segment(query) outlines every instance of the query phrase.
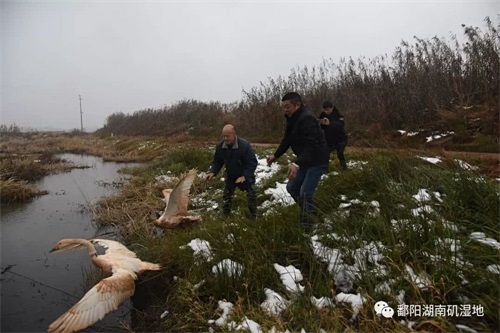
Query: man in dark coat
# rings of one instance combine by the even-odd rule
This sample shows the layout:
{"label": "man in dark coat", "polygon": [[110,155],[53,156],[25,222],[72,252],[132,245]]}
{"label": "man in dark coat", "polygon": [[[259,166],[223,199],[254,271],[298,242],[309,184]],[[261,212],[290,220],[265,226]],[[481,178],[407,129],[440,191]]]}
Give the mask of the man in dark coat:
{"label": "man in dark coat", "polygon": [[323,110],[319,117],[320,124],[324,132],[327,143],[331,151],[335,151],[339,160],[343,170],[347,170],[347,165],[344,153],[345,148],[347,144],[347,135],[344,130],[344,118],[336,107],[329,101],[324,101],[322,106]]}
{"label": "man in dark coat", "polygon": [[329,150],[323,133],[318,123],[315,115],[304,107],[301,97],[297,92],[291,92],[284,95],[282,99],[282,106],[286,119],[286,131],[281,143],[273,155],[268,156],[267,160],[268,164],[272,163],[287,151],[290,146],[297,158],[289,165],[288,176],[287,190],[293,198],[299,204],[301,214],[300,222],[305,231],[309,231],[311,227],[310,215],[314,210],[313,197],[322,175],[327,171],[329,160]]}
{"label": "man in dark coat", "polygon": [[207,181],[215,176],[225,164],[225,188],[223,196],[223,214],[229,215],[231,208],[231,203],[236,187],[243,191],[247,192],[248,207],[251,217],[255,220],[257,208],[255,186],[255,171],[258,163],[255,154],[247,141],[237,136],[233,125],[228,124],[223,128],[222,133],[223,141],[217,145],[209,172],[206,176]]}

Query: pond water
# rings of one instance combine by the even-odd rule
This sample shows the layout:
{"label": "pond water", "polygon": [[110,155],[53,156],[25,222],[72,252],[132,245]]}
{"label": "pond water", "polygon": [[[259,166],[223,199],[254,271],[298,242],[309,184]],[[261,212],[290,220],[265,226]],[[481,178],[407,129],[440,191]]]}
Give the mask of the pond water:
{"label": "pond water", "polygon": [[[94,238],[112,230],[98,229],[83,208],[117,191],[116,187],[103,185],[126,180],[117,171],[121,168],[132,164],[104,162],[99,158],[86,155],[65,154],[58,156],[79,165],[92,166],[85,169],[74,169],[69,172],[45,177],[35,185],[41,190],[46,190],[50,193],[25,204],[5,205],[1,207],[1,327],[0,332],[45,332],[50,324],[79,300],[92,286],[84,281],[87,273],[96,270],[91,263],[86,250],[82,250],[64,253],[48,253],[57,241],[64,238]],[[120,331],[120,322],[129,323],[131,314],[131,301],[129,300],[118,309],[85,331]],[[113,235],[108,234],[100,238],[113,239]]]}

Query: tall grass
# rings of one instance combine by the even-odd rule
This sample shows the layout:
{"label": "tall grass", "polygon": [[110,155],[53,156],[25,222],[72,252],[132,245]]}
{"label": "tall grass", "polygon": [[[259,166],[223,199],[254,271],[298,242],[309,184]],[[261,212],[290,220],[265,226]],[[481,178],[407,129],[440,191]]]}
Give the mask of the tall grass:
{"label": "tall grass", "polygon": [[[146,209],[137,209],[145,203],[155,202],[155,209],[162,209],[161,189],[173,184],[157,184],[155,177],[172,169],[171,175],[195,167],[202,171],[211,158],[208,150],[193,147],[186,156],[184,149],[177,150],[161,164],[151,164],[136,173],[136,179],[115,199],[101,203],[102,209],[109,212],[109,218],[123,227],[127,243],[144,260],[161,263],[164,268],[156,283],[155,303],[137,317],[132,328],[142,331],[172,331],[185,332],[214,330],[227,332],[228,328],[210,324],[207,320],[219,318],[218,301],[225,300],[235,304],[229,319],[238,324],[246,317],[259,323],[264,331],[272,329],[298,331],[336,331],[390,332],[411,331],[399,320],[416,321],[415,329],[423,331],[454,331],[456,324],[464,324],[480,331],[494,331],[499,325],[498,308],[499,276],[487,268],[499,262],[499,250],[471,238],[472,232],[482,232],[487,236],[499,240],[498,221],[500,195],[498,184],[471,171],[464,171],[455,163],[431,164],[411,155],[351,153],[352,168],[347,172],[335,173],[339,167],[332,161],[332,172],[320,182],[316,195],[317,211],[314,239],[304,234],[298,223],[298,210],[296,206],[274,206],[255,221],[245,218],[246,201],[243,193],[236,192],[232,216],[224,217],[217,211],[203,211],[203,224],[179,230],[158,230],[152,224],[152,218]],[[375,315],[373,305],[382,299],[396,309],[399,303],[398,296],[407,304],[475,304],[484,307],[484,317],[423,317],[408,316],[390,320]],[[340,291],[336,281],[340,270],[346,267],[353,281],[352,292],[360,293],[366,300],[356,318],[352,320],[353,310],[349,304],[338,302],[334,308],[317,309],[310,301],[311,296],[332,298]],[[302,271],[304,292],[296,295],[287,291],[274,267],[274,262],[284,266],[292,265]],[[278,317],[267,313],[260,305],[265,299],[264,288],[270,288],[290,301],[290,305]],[[202,197],[206,200],[220,200],[221,181],[208,186],[197,178],[192,198]],[[312,248],[313,240],[340,252],[343,265],[324,262]],[[192,250],[184,245],[197,238],[210,242],[212,258],[194,256]],[[230,259],[242,265],[241,274],[232,276],[213,268],[224,259]],[[269,197],[263,192],[277,180],[284,180],[286,170],[282,170],[257,186],[260,203]],[[429,281],[424,288],[413,278],[409,270]],[[417,201],[414,196],[424,188],[429,195],[426,201]],[[119,209],[127,209],[126,216],[118,214]],[[374,248],[380,257],[373,259]],[[167,309],[168,315],[160,317]]]}
{"label": "tall grass", "polygon": [[5,204],[21,202],[25,202],[38,195],[42,195],[48,193],[45,191],[40,191],[26,181],[20,181],[12,179],[2,180],[0,178],[0,202]]}

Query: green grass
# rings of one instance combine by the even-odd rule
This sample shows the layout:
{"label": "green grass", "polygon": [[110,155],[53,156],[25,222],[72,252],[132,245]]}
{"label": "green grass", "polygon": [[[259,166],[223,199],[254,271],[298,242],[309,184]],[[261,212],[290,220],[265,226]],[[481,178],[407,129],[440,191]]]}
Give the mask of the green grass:
{"label": "green grass", "polygon": [[[255,222],[246,218],[246,195],[237,190],[233,202],[233,215],[224,218],[218,210],[203,213],[204,223],[180,230],[156,230],[146,212],[139,209],[127,211],[130,218],[123,219],[127,242],[141,259],[161,263],[164,269],[156,281],[164,292],[149,309],[141,314],[134,330],[149,331],[176,331],[180,332],[207,331],[210,326],[216,331],[227,331],[229,328],[209,324],[207,320],[219,318],[218,301],[224,299],[235,304],[230,320],[239,324],[244,316],[259,323],[265,332],[273,327],[281,331],[341,331],[392,332],[411,331],[397,321],[375,316],[373,305],[380,300],[386,301],[396,310],[398,303],[396,297],[403,291],[405,304],[475,304],[484,306],[484,317],[407,317],[417,322],[415,329],[422,331],[457,331],[454,324],[462,323],[481,331],[493,331],[499,327],[498,312],[499,276],[487,270],[488,265],[499,264],[499,250],[471,239],[471,232],[484,232],[486,236],[499,240],[498,215],[500,208],[498,183],[469,171],[462,170],[454,163],[431,164],[416,157],[388,154],[377,155],[360,153],[348,155],[349,160],[367,162],[342,173],[337,160],[332,158],[330,169],[331,174],[320,183],[316,195],[318,213],[315,233],[323,246],[340,250],[344,265],[357,265],[359,271],[355,274],[354,287],[366,300],[355,322],[349,322],[352,312],[350,304],[340,303],[334,308],[318,309],[311,304],[310,297],[335,296],[334,273],[312,250],[310,237],[305,237],[298,223],[298,210],[296,206],[274,207],[271,214],[261,214]],[[162,161],[137,169],[136,178],[129,186],[142,186],[141,190],[122,189],[132,202],[154,198],[161,209],[161,189],[155,184],[154,177],[167,172],[178,175],[192,168],[207,170],[213,151],[200,147],[175,149]],[[274,262],[284,266],[292,265],[303,272],[305,291],[295,297],[286,291],[274,266]],[[220,203],[223,182],[216,180],[206,183],[197,178],[192,197],[203,196],[196,208],[204,207],[209,199]],[[265,299],[264,288],[270,288],[293,302],[279,317],[270,315],[259,306]],[[279,172],[257,186],[259,205],[270,197],[263,192],[286,178],[286,155],[279,160],[283,167]],[[242,275],[230,277],[224,274],[213,274],[212,267],[224,259],[230,259],[243,265]],[[196,238],[209,241],[213,259],[194,258],[191,248],[180,248]],[[427,288],[421,289],[408,273],[407,265],[418,275],[423,274],[431,282]],[[420,189],[425,189],[433,196],[429,202],[420,203],[413,198]],[[370,245],[377,248],[382,258],[377,262],[371,260],[366,247]],[[428,205],[432,210],[419,215],[411,212]],[[386,292],[379,287],[387,281],[391,291]],[[166,309],[170,312],[164,319],[158,319]],[[349,208],[338,208],[356,199]],[[262,158],[270,151],[258,150]],[[433,193],[439,193],[442,201],[435,197]],[[453,243],[459,249],[453,252]]]}

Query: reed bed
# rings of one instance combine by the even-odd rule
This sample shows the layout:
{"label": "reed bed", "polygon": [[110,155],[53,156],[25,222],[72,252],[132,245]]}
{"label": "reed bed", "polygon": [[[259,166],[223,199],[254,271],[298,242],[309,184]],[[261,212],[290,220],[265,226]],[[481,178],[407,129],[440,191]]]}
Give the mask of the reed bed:
{"label": "reed bed", "polygon": [[48,193],[45,191],[40,191],[35,188],[26,181],[19,181],[11,179],[6,180],[0,180],[0,201],[7,204],[12,203],[24,202],[28,201],[34,197]]}

